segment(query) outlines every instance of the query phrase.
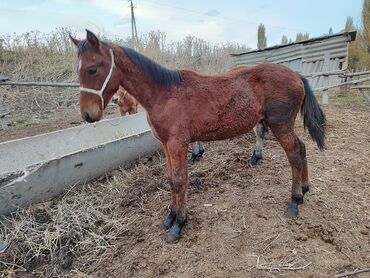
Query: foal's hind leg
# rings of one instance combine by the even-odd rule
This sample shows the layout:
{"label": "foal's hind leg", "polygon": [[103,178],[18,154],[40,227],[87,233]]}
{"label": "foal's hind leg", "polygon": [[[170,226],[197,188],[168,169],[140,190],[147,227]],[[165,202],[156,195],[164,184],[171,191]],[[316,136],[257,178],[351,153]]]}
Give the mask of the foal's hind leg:
{"label": "foal's hind leg", "polygon": [[271,127],[271,128],[277,139],[285,151],[292,169],[292,182],[291,201],[288,207],[288,213],[295,216],[299,214],[298,205],[299,204],[303,203],[302,177],[307,174],[307,170],[304,174],[305,162],[304,163],[305,152],[305,147],[303,143],[294,132],[293,128],[288,129],[279,127]]}
{"label": "foal's hind leg", "polygon": [[193,165],[198,158],[202,157],[202,156],[204,153],[204,147],[202,142],[197,141],[192,143],[191,144],[191,157],[188,161],[188,164]]}
{"label": "foal's hind leg", "polygon": [[302,179],[302,191],[303,195],[308,192],[310,188],[310,184],[308,176],[308,169],[306,153],[306,148],[304,143],[300,140],[302,156],[303,160]]}
{"label": "foal's hind leg", "polygon": [[255,129],[256,137],[256,148],[253,153],[250,159],[250,164],[251,166],[255,166],[259,160],[261,160],[263,156],[263,142],[265,134],[266,131],[264,126],[263,123],[258,123]]}

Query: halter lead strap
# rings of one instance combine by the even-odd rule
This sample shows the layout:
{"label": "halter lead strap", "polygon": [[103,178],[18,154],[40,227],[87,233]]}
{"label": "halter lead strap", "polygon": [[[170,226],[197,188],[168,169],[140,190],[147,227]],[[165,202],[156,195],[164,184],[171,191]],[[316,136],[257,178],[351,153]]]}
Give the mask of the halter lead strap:
{"label": "halter lead strap", "polygon": [[114,58],[114,54],[112,49],[110,49],[111,61],[111,66],[108,74],[100,90],[90,89],[92,88],[79,87],[80,91],[83,92],[91,93],[99,96],[101,100],[102,104],[102,111],[104,108],[104,102],[103,93],[112,75],[114,67],[115,67]]}

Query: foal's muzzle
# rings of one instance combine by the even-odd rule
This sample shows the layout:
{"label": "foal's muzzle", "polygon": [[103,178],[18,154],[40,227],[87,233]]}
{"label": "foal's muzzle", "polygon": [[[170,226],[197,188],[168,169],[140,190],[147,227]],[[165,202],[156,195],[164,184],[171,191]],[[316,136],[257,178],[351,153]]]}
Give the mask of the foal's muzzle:
{"label": "foal's muzzle", "polygon": [[83,113],[82,117],[84,118],[82,119],[89,123],[92,123],[100,120],[101,118],[101,116],[99,116],[95,119],[92,118],[88,112],[84,112],[86,113]]}
{"label": "foal's muzzle", "polygon": [[118,104],[119,98],[117,97],[113,97],[112,99],[112,103],[117,104]]}

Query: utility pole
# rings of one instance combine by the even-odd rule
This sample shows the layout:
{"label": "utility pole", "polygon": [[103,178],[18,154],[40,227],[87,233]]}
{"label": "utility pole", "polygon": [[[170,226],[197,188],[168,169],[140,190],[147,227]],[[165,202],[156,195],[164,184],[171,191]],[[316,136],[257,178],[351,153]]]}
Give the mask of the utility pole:
{"label": "utility pole", "polygon": [[129,4],[130,2],[131,14],[131,24],[132,34],[133,46],[135,50],[138,42],[138,37],[137,33],[136,22],[134,12],[134,6],[132,0],[128,0]]}

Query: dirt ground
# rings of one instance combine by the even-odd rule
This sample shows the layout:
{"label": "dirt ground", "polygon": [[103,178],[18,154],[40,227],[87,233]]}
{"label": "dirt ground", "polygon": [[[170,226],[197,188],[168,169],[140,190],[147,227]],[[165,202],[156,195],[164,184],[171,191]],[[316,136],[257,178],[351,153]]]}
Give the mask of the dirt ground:
{"label": "dirt ground", "polygon": [[[252,169],[247,165],[254,146],[254,134],[249,134],[230,140],[206,143],[206,152],[202,160],[189,168],[189,178],[188,223],[183,233],[183,237],[177,244],[171,245],[164,242],[165,233],[158,224],[167,213],[170,196],[168,189],[165,160],[159,155],[142,161],[130,170],[118,169],[80,188],[71,188],[64,196],[44,204],[36,205],[0,223],[0,237],[10,242],[10,247],[0,255],[0,269],[3,277],[220,277],[331,277],[345,271],[370,267],[370,110],[368,106],[331,105],[324,107],[328,120],[327,149],[323,152],[319,151],[307,134],[303,131],[301,118],[297,119],[297,131],[306,144],[312,187],[300,209],[300,215],[296,218],[287,217],[286,210],[290,195],[291,172],[285,154],[271,134],[266,135],[264,160]],[[356,277],[369,277],[367,272]]]}

